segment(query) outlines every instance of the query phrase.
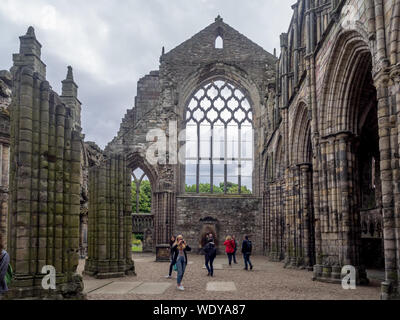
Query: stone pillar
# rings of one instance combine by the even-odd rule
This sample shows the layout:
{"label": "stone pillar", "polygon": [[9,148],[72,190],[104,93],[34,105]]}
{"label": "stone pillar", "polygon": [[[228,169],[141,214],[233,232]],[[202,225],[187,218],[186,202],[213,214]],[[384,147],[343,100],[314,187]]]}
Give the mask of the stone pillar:
{"label": "stone pillar", "polygon": [[[9,229],[9,251],[14,272],[14,278],[6,298],[84,298],[82,278],[75,273],[78,265],[79,235],[80,176],[81,142],[82,136],[80,132],[73,130],[71,111],[51,89],[45,78],[44,64],[40,60],[40,46],[35,37],[33,28],[29,28],[27,35],[21,38],[21,54],[14,55],[13,80],[13,100],[10,108],[11,120],[10,190]],[[50,265],[56,268],[56,290],[44,290],[41,285],[42,277],[41,270],[44,265]]]}
{"label": "stone pillar", "polygon": [[284,200],[285,202],[285,209],[284,213],[285,221],[285,236],[284,236],[286,244],[285,261],[285,267],[296,266],[296,258],[295,231],[294,196],[294,191],[293,193],[294,185],[294,171],[290,168],[285,169],[285,176],[286,184]]}
{"label": "stone pillar", "polygon": [[88,257],[85,267],[85,274],[101,279],[120,277],[127,275],[135,275],[134,264],[132,258],[132,217],[131,194],[131,174],[130,170],[127,166],[126,158],[122,155],[118,155],[112,154],[106,160],[98,166],[90,168],[89,173],[89,206],[88,229],[89,240],[88,243]]}
{"label": "stone pillar", "polygon": [[80,220],[80,246],[79,244],[80,250],[80,257],[81,259],[85,259],[87,257],[88,253],[88,218],[87,214],[83,215],[81,213]]}
{"label": "stone pillar", "polygon": [[176,194],[173,192],[166,191],[164,192],[156,192],[154,197],[155,201],[154,206],[155,206],[154,229],[155,234],[156,256],[156,261],[165,261],[165,245],[169,243],[170,237],[174,234],[175,230],[174,229],[176,217]]}
{"label": "stone pillar", "polygon": [[346,265],[351,265],[355,267],[357,271],[357,283],[362,284],[369,283],[364,269],[360,264],[360,258],[359,254],[361,245],[360,221],[359,217],[360,213],[358,194],[357,188],[358,184],[357,159],[355,152],[357,142],[352,133],[348,132],[341,132],[334,136],[326,137],[321,145],[321,168],[323,172],[320,187],[320,209],[321,231],[320,257],[317,257],[317,264],[314,268],[314,279],[326,282],[335,282],[340,283],[341,279],[341,268]]}
{"label": "stone pillar", "polygon": [[300,188],[301,192],[300,203],[301,207],[300,211],[302,220],[302,224],[301,229],[303,230],[302,241],[302,255],[304,258],[303,262],[303,266],[310,271],[312,270],[312,265],[314,261],[314,241],[314,219],[313,214],[312,191],[311,177],[312,175],[311,164],[302,164],[299,166],[300,172]]}
{"label": "stone pillar", "polygon": [[[382,284],[382,291],[381,298],[385,300],[399,298],[399,283],[400,271],[399,252],[400,248],[398,247],[399,239],[399,221],[398,212],[400,205],[399,201],[395,196],[398,183],[398,178],[395,174],[398,161],[398,156],[394,150],[398,151],[398,145],[394,145],[394,129],[392,123],[396,120],[391,111],[390,104],[391,97],[389,89],[389,80],[386,74],[382,73],[377,75],[374,83],[377,88],[378,110],[379,138],[381,178],[382,188],[382,204],[383,222],[384,244],[385,268],[385,280]],[[396,112],[399,113],[399,93],[396,92]],[[395,80],[397,87],[399,82]]]}

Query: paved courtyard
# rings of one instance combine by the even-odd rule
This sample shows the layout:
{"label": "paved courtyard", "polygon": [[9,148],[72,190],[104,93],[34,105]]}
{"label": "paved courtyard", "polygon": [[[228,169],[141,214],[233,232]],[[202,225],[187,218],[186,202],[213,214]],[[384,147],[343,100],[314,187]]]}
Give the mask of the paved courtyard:
{"label": "paved courtyard", "polygon": [[[358,286],[356,290],[343,290],[340,285],[322,283],[311,281],[312,273],[302,270],[283,269],[282,263],[269,262],[266,257],[253,257],[254,270],[246,272],[243,268],[243,261],[239,259],[239,264],[229,267],[225,256],[218,256],[214,263],[215,267],[215,274],[214,278],[207,277],[207,272],[204,267],[203,256],[189,255],[189,263],[184,278],[183,284],[186,290],[182,292],[176,289],[176,272],[172,273],[174,278],[170,280],[164,277],[168,272],[169,263],[155,263],[155,256],[150,254],[133,254],[137,276],[116,279],[98,280],[84,276],[85,290],[89,300],[189,300],[280,300],[284,299],[295,300],[378,300],[380,296],[380,286],[379,273],[371,274],[371,284],[367,286]],[[79,272],[83,272],[84,260],[80,260]]]}

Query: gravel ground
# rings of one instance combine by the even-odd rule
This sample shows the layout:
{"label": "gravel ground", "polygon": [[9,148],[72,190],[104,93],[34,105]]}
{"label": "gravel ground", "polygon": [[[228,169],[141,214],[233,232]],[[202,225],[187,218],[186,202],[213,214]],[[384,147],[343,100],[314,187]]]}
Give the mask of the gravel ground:
{"label": "gravel ground", "polygon": [[[339,284],[329,284],[311,281],[312,273],[302,270],[284,269],[282,263],[269,262],[266,257],[258,256],[251,258],[255,267],[253,271],[244,271],[242,259],[238,260],[239,264],[231,268],[227,265],[227,259],[223,256],[218,256],[214,264],[224,263],[223,270],[215,270],[214,278],[207,277],[207,271],[203,269],[204,257],[196,255],[189,255],[190,263],[187,267],[183,282],[186,290],[182,292],[176,289],[176,273],[173,274],[174,279],[169,280],[164,277],[168,272],[169,263],[163,263],[155,262],[155,256],[146,254],[134,254],[135,265],[137,276],[114,279],[114,281],[171,282],[171,286],[161,295],[145,295],[125,294],[121,295],[88,293],[88,300],[215,300],[335,300],[380,300],[380,282],[372,279],[369,286],[358,286],[356,290],[343,290]],[[238,291],[231,292],[210,292],[206,291],[207,282],[211,281],[234,282]],[[82,272],[84,265],[83,259],[78,269]],[[90,278],[84,275],[84,280]]]}

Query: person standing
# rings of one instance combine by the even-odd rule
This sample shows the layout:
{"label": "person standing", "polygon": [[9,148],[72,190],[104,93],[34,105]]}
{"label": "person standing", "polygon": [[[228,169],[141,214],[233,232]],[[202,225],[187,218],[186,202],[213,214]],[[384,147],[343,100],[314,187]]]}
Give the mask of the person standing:
{"label": "person standing", "polygon": [[0,236],[0,295],[1,295],[5,294],[8,290],[8,288],[6,280],[6,274],[9,266],[10,260],[9,254],[4,250],[3,243],[3,238],[1,233]]}
{"label": "person standing", "polygon": [[245,266],[244,270],[248,270],[248,265],[250,266],[250,270],[253,270],[253,266],[250,260],[250,258],[252,251],[252,242],[250,241],[248,236],[245,236],[242,245],[242,252],[244,259]]}
{"label": "person standing", "polygon": [[212,241],[214,240],[210,238],[208,242],[203,249],[203,250],[205,254],[205,265],[208,271],[208,276],[209,276],[213,277],[214,275],[213,263],[216,256],[216,250],[215,243]]}
{"label": "person standing", "polygon": [[166,277],[167,279],[171,279],[172,278],[172,274],[173,268],[175,264],[174,262],[173,264],[173,251],[172,249],[174,244],[176,240],[176,237],[174,236],[172,236],[170,240],[170,262],[169,273]]}
{"label": "person standing", "polygon": [[234,264],[237,264],[236,256],[238,244],[236,240],[235,234],[234,236],[233,234],[232,239],[234,242],[235,246],[233,254],[233,260]]}
{"label": "person standing", "polygon": [[228,236],[225,241],[224,244],[226,248],[226,252],[228,256],[229,267],[230,266],[232,265],[232,261],[234,250],[234,245],[235,247],[234,241],[233,241],[231,236]]}
{"label": "person standing", "polygon": [[185,272],[188,261],[187,256],[187,252],[191,251],[191,247],[187,244],[182,235],[179,235],[176,239],[172,249],[173,253],[173,263],[177,265],[177,270],[178,274],[177,279],[177,289],[183,291],[185,290],[182,284],[183,277]]}

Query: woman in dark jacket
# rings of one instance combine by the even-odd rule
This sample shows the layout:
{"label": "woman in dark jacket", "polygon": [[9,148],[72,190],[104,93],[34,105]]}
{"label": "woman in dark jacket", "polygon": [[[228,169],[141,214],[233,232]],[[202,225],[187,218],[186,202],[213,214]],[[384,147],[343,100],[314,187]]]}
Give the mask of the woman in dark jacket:
{"label": "woman in dark jacket", "polygon": [[173,255],[173,264],[177,265],[177,269],[178,274],[177,279],[177,289],[183,291],[184,291],[184,287],[182,285],[182,281],[188,261],[187,256],[187,252],[191,251],[191,247],[187,244],[182,235],[179,235],[176,239],[172,249]]}
{"label": "woman in dark jacket", "polygon": [[174,244],[176,240],[176,237],[174,236],[172,236],[170,240],[170,261],[171,261],[169,269],[169,273],[166,277],[167,279],[171,279],[172,277],[172,275],[173,267],[175,263],[173,263],[173,253],[172,249]]}

